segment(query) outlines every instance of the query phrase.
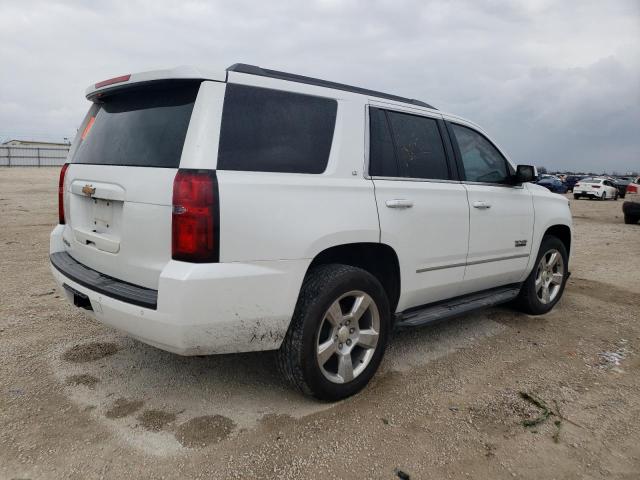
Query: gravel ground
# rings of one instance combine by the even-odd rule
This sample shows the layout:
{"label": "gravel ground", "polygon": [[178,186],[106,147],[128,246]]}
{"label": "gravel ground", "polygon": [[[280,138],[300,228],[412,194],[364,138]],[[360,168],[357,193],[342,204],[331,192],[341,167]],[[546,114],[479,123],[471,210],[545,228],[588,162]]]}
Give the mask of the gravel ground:
{"label": "gravel ground", "polygon": [[399,470],[415,478],[637,478],[640,471],[640,302],[640,226],[623,225],[621,202],[570,201],[575,221],[572,275],[562,301],[551,314],[534,318],[503,308],[490,309],[438,325],[395,335],[379,373],[365,392],[337,404],[318,403],[292,392],[275,374],[272,353],[184,358],[160,351],[108,329],[69,305],[55,292],[48,265],[48,235],[56,220],[57,169],[14,169],[0,169],[0,274],[3,281],[0,322],[0,478],[32,479],[41,478],[399,478]]}

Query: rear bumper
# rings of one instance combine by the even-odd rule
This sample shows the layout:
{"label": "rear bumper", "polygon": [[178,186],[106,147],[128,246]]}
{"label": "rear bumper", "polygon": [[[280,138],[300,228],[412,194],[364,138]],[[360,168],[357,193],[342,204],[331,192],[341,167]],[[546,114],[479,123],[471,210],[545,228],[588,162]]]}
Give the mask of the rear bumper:
{"label": "rear bumper", "polygon": [[[74,294],[65,285],[88,297],[92,309],[89,313],[101,322],[155,347],[183,355],[198,355],[279,349],[288,328],[308,261],[298,260],[240,263],[196,264],[170,261],[161,273],[157,292],[132,285],[103,275],[80,264],[67,255],[76,265],[68,268],[60,267],[61,255],[55,255],[62,242],[55,236],[60,234],[60,228],[56,228],[51,234],[52,274],[63,295],[73,304]],[[156,295],[156,309],[133,303],[125,296],[115,297],[113,288],[121,292],[124,284],[127,291],[143,289],[148,296]],[[78,276],[78,272],[84,272],[85,276]],[[96,280],[93,284],[87,278]]]}
{"label": "rear bumper", "polygon": [[157,291],[115,279],[90,268],[77,261],[66,252],[57,252],[50,255],[50,261],[52,266],[68,279],[93,291],[124,302],[154,310],[157,308]]}

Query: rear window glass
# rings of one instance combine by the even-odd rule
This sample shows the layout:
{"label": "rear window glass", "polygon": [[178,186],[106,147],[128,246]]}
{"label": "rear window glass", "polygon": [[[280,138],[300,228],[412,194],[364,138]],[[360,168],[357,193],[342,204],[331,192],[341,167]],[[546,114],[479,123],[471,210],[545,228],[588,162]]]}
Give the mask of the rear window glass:
{"label": "rear window glass", "polygon": [[330,153],[336,118],[337,102],[332,99],[281,91],[234,84],[227,84],[222,119],[218,159],[218,170],[231,170],[271,172],[306,173],[318,174],[325,171]]}
{"label": "rear window glass", "polygon": [[200,82],[171,82],[152,87],[148,86],[124,91],[104,98],[94,115],[95,119],[89,128],[83,127],[84,131],[72,161],[74,163],[174,168],[178,168],[187,130]]}

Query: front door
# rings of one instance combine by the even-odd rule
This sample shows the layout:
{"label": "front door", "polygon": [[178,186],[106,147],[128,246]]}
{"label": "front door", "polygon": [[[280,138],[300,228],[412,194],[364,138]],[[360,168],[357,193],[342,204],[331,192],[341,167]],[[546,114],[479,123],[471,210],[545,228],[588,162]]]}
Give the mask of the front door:
{"label": "front door", "polygon": [[531,250],[534,217],[532,197],[528,189],[521,185],[511,185],[512,168],[506,159],[494,145],[482,134],[469,126],[449,122],[449,129],[464,177],[464,185],[468,194],[469,212],[469,246],[463,283],[461,293],[468,293],[519,282],[527,267]]}

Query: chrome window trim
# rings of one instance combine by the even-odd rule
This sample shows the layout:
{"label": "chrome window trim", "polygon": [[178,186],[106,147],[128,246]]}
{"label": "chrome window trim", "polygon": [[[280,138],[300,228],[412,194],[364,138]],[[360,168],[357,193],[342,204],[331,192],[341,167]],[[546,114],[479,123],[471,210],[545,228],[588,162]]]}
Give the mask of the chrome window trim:
{"label": "chrome window trim", "polygon": [[435,179],[429,179],[402,177],[394,177],[374,176],[370,176],[366,178],[373,180],[400,181],[422,182],[425,183],[442,183],[459,184],[463,182],[457,180]]}
{"label": "chrome window trim", "polygon": [[520,189],[524,188],[524,184],[517,184],[499,183],[483,182],[467,181],[465,180],[460,182],[463,184],[483,186],[493,186],[511,188],[515,188]]}
{"label": "chrome window trim", "polygon": [[375,100],[371,100],[365,105],[368,107],[380,108],[381,109],[419,116],[424,116],[430,118],[439,119],[443,119],[442,115],[439,111],[435,110],[431,110],[401,105],[393,104]]}

